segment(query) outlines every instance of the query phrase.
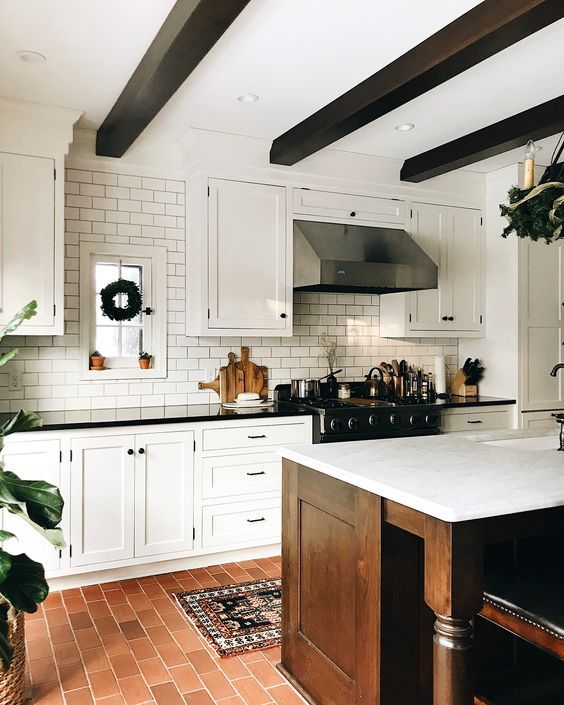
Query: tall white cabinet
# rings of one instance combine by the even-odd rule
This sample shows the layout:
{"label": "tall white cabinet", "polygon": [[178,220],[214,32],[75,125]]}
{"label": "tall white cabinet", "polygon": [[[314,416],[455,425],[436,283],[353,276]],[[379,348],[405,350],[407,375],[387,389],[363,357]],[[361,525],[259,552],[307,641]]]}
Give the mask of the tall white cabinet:
{"label": "tall white cabinet", "polygon": [[475,209],[414,202],[410,206],[409,230],[412,237],[438,266],[438,289],[414,292],[382,295],[380,302],[380,333],[382,337],[418,337],[422,336],[445,337],[476,337],[483,334],[485,320],[483,306],[483,279],[482,274],[484,245],[482,212]]}
{"label": "tall white cabinet", "polygon": [[0,98],[0,325],[7,322],[22,306],[34,299],[38,301],[38,315],[24,323],[18,334],[35,335],[56,335],[64,333],[64,158],[73,136],[72,129],[81,112],[15,101]]}
{"label": "tall white cabinet", "polygon": [[292,259],[291,234],[289,224],[287,186],[223,178],[212,178],[201,174],[189,179],[188,203],[187,258],[187,331],[189,335],[219,336],[224,335],[265,335],[290,336],[292,331]]}

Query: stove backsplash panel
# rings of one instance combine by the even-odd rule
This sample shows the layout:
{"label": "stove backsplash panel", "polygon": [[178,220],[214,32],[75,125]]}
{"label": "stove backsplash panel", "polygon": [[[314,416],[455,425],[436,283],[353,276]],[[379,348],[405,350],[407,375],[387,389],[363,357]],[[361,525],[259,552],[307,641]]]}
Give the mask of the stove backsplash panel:
{"label": "stove backsplash panel", "polygon": [[[22,390],[9,391],[6,367],[0,374],[0,413],[26,408],[40,411],[132,407],[217,402],[215,392],[198,391],[197,384],[204,376],[204,370],[225,365],[228,351],[238,352],[241,345],[249,345],[253,362],[269,367],[269,388],[296,377],[320,376],[328,372],[321,355],[323,336],[337,341],[337,365],[344,370],[338,377],[343,380],[360,380],[369,368],[383,361],[405,358],[410,363],[433,372],[435,355],[444,355],[448,366],[455,371],[458,361],[458,340],[454,338],[385,339],[379,337],[379,295],[294,293],[294,334],[292,338],[267,337],[197,338],[184,335],[184,290],[181,284],[184,273],[184,240],[180,235],[185,226],[184,183],[176,180],[157,179],[121,173],[104,173],[87,170],[67,170],[66,176],[65,289],[65,335],[54,337],[11,337],[8,347],[19,346],[20,354],[16,363],[22,374]],[[168,377],[162,380],[81,381],[78,374],[79,292],[78,278],[80,242],[93,240],[129,244],[158,244],[167,248],[169,287],[168,354]],[[173,204],[175,223],[161,220],[154,203]],[[117,192],[124,203],[135,201],[131,211],[120,211],[117,219],[112,204]],[[143,226],[135,216],[140,207],[143,211]],[[87,207],[96,198],[96,210]]]}

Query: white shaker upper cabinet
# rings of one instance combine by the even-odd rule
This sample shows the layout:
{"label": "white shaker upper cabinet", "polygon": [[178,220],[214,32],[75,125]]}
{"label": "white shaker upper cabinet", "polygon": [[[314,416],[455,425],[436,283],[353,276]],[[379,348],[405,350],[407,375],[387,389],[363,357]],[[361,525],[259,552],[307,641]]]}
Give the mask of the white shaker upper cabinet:
{"label": "white shaker upper cabinet", "polygon": [[207,205],[205,209],[194,203],[198,195],[189,196],[189,212],[187,262],[187,280],[188,334],[213,336],[232,335],[291,335],[292,307],[291,254],[287,210],[287,189],[282,186],[215,178],[210,178],[206,185]]}
{"label": "white shaker upper cabinet", "polygon": [[481,212],[476,209],[420,203],[412,203],[410,211],[410,233],[413,238],[438,266],[438,289],[406,293],[382,295],[380,301],[381,327],[380,334],[384,337],[481,337],[484,333],[483,261],[484,245]]}
{"label": "white shaker upper cabinet", "polygon": [[24,324],[22,329],[27,335],[55,333],[55,209],[55,160],[47,158],[0,153],[0,325],[4,324],[27,303],[34,299],[38,302],[37,316]]}

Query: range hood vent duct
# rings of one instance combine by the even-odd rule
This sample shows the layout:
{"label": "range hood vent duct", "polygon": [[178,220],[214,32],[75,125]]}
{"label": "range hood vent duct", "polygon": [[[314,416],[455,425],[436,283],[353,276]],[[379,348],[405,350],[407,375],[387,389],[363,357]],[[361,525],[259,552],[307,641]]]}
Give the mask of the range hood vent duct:
{"label": "range hood vent duct", "polygon": [[296,220],[294,224],[294,289],[304,291],[369,293],[380,294],[421,290],[438,288],[438,267],[406,231],[401,229]]}

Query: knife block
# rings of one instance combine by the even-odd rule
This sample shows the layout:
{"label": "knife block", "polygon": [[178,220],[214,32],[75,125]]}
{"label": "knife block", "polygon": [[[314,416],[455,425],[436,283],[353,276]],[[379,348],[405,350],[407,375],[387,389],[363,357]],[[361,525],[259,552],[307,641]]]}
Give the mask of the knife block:
{"label": "knife block", "polygon": [[468,397],[478,397],[479,395],[478,385],[466,385],[466,374],[460,368],[452,380],[450,387],[451,394],[455,396]]}

